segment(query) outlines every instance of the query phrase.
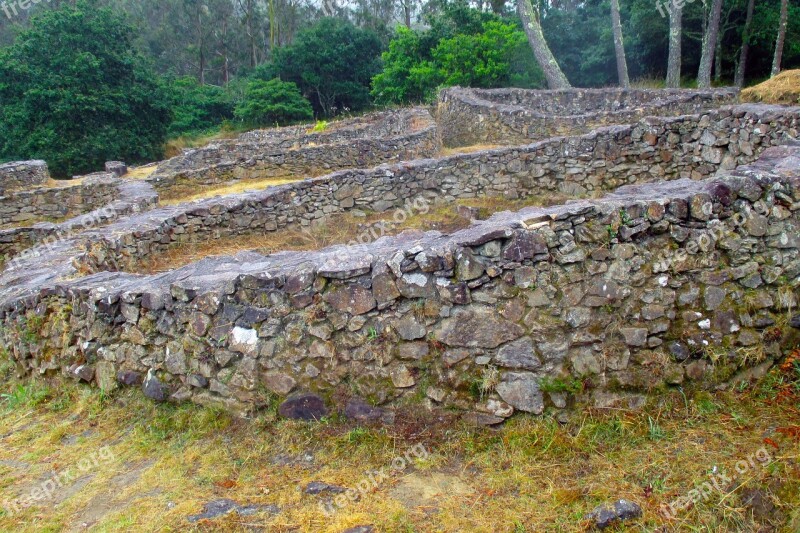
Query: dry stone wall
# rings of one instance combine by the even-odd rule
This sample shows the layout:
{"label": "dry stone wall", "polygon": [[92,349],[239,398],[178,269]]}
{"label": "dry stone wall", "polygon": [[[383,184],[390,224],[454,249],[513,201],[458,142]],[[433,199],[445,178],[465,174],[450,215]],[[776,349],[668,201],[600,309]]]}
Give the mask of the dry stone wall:
{"label": "dry stone wall", "polygon": [[44,184],[50,177],[48,168],[45,161],[37,160],[25,161],[12,162],[0,165],[0,194],[4,194],[8,191],[19,189],[24,189]]}
{"label": "dry stone wall", "polygon": [[[536,413],[587,403],[599,406],[640,406],[649,393],[673,386],[716,388],[765,371],[780,354],[781,344],[797,341],[800,272],[800,148],[797,144],[800,108],[734,106],[677,118],[647,118],[634,125],[608,127],[580,137],[558,138],[517,147],[348,171],[263,191],[156,209],[29,250],[0,274],[0,342],[23,373],[59,372],[106,389],[136,385],[154,400],[192,401],[247,414],[280,398],[283,416],[318,418],[337,410],[359,421],[389,421],[388,407],[408,403],[458,409],[475,424],[498,424],[516,412]],[[122,271],[137,260],[181,242],[306,225],[352,208],[387,210],[419,199],[444,202],[481,195],[529,196],[549,191],[604,198],[581,198],[562,206],[500,213],[453,234],[409,232],[353,247],[339,246],[315,252],[253,253],[211,258],[165,273],[139,276]]]}
{"label": "dry stone wall", "polygon": [[525,197],[555,191],[577,197],[592,196],[627,184],[684,178],[701,179],[725,169],[752,162],[766,148],[797,136],[800,129],[800,109],[763,106],[734,106],[699,115],[647,119],[635,125],[604,128],[584,136],[556,138],[524,146],[491,150],[437,159],[419,160],[367,170],[350,170],[266,190],[159,209],[142,216],[119,222],[89,244],[90,253],[84,256],[86,271],[131,269],[138,262],[178,244],[311,224],[354,208],[381,211],[402,206],[408,199],[420,196],[432,202],[451,202],[456,199],[483,196]]}
{"label": "dry stone wall", "polygon": [[200,149],[190,150],[182,155],[162,163],[148,180],[160,190],[182,183],[216,184],[236,179],[261,179],[292,176],[314,176],[345,168],[365,168],[392,161],[399,161],[433,156],[440,148],[436,125],[429,113],[422,109],[406,109],[377,114],[336,124],[331,132],[308,133],[313,125],[248,132],[234,141],[221,141]]}
{"label": "dry stone wall", "polygon": [[578,135],[602,126],[632,124],[648,116],[673,116],[697,113],[735,102],[739,92],[734,89],[692,90],[604,89],[576,89],[545,91],[518,89],[502,89],[484,90],[456,88],[443,89],[439,102],[437,117],[442,133],[443,143],[447,146],[465,146],[481,144],[523,144],[560,135]]}
{"label": "dry stone wall", "polygon": [[117,176],[108,172],[87,176],[79,185],[56,187],[41,187],[11,192],[0,198],[0,225],[11,224],[24,224],[33,220],[48,219],[59,219],[84,213],[97,209],[112,202],[117,196]]}
{"label": "dry stone wall", "polygon": [[151,185],[143,181],[115,180],[113,193],[106,193],[104,184],[101,188],[102,194],[94,195],[98,191],[93,184],[87,184],[91,201],[81,207],[89,207],[102,204],[105,200],[112,200],[101,207],[59,223],[42,222],[27,226],[0,229],[0,258],[5,263],[13,259],[17,264],[25,258],[18,258],[20,253],[38,245],[46,246],[58,241],[66,239],[88,229],[99,227],[121,218],[152,209],[157,204],[158,196]]}
{"label": "dry stone wall", "polygon": [[[499,423],[516,411],[535,413],[585,400],[599,406],[640,404],[646,394],[672,385],[715,386],[779,356],[779,342],[792,334],[789,313],[796,309],[800,279],[800,148],[777,148],[767,151],[758,165],[716,178],[627,186],[601,200],[585,200],[559,207],[498,214],[452,235],[408,233],[353,249],[335,248],[313,253],[245,254],[232,258],[210,259],[166,275],[144,277],[105,273],[43,286],[35,297],[5,303],[2,311],[4,343],[27,371],[59,370],[106,388],[135,384],[155,399],[191,400],[247,413],[276,395],[285,398],[282,412],[313,416],[337,406],[358,419],[380,419],[385,413],[373,405],[419,402],[460,409],[479,424]],[[299,407],[317,405],[310,413]]]}

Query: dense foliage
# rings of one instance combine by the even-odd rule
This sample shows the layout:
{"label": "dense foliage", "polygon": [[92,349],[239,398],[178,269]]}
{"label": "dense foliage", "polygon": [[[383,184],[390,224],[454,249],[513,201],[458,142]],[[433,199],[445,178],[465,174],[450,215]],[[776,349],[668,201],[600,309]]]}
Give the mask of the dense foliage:
{"label": "dense foliage", "polygon": [[244,98],[235,109],[235,116],[246,125],[255,127],[264,126],[273,126],[313,118],[313,111],[309,101],[302,96],[296,84],[289,82],[284,82],[278,79],[268,81],[254,80],[249,83]]}
{"label": "dense foliage", "polygon": [[359,29],[347,21],[326,17],[310,29],[300,32],[293,44],[276,50],[273,61],[257,72],[258,76],[271,78],[277,76],[284,80],[294,82],[311,102],[317,112],[323,115],[330,116],[341,110],[357,111],[366,108],[370,102],[369,93],[371,78],[379,71],[379,57],[382,47],[379,37],[371,30]]}
{"label": "dense foliage", "polygon": [[[352,2],[273,0],[81,0],[31,3],[15,11],[11,22],[0,18],[0,159],[45,158],[58,175],[97,170],[105,159],[124,159],[131,163],[160,157],[164,137],[196,136],[221,127],[240,127],[309,120],[309,108],[320,118],[369,109],[376,105],[431,101],[440,87],[454,84],[479,87],[544,87],[543,74],[534,60],[512,2],[453,0],[360,0]],[[608,0],[539,0],[541,24],[548,46],[573,86],[606,86],[618,84]],[[622,30],[630,78],[648,85],[662,85],[666,71],[669,22],[660,13],[667,0],[620,0]],[[745,81],[749,84],[763,80],[770,74],[781,0],[758,0],[748,37],[750,49]],[[731,83],[739,60],[748,0],[724,0],[714,78],[717,85]],[[684,1],[682,71],[685,86],[692,83],[697,75],[702,37],[711,2]],[[788,27],[783,57],[783,69],[800,67],[800,0],[789,0]]]}
{"label": "dense foliage", "polygon": [[160,155],[170,117],[165,96],[143,58],[130,47],[134,29],[110,9],[97,9],[80,0],[75,7],[67,6],[57,11],[45,11],[35,18],[31,26],[17,38],[12,46],[0,51],[0,132],[0,157],[7,159],[45,158],[56,175],[68,175],[98,169],[107,159],[118,159],[133,162],[155,159]]}
{"label": "dense foliage", "polygon": [[167,82],[168,101],[173,114],[168,133],[170,137],[199,133],[213,128],[225,121],[233,118],[234,105],[231,95],[223,88],[212,85],[201,85],[194,77],[184,76]]}
{"label": "dense foliage", "polygon": [[[443,17],[431,17],[431,29],[414,31],[400,26],[383,57],[383,71],[373,79],[373,94],[379,103],[401,103],[425,101],[434,98],[437,87],[457,85],[487,88],[512,86],[529,88],[542,86],[542,76],[530,53],[525,35],[515,22],[506,22],[495,16],[485,15],[463,8],[449,9]],[[456,30],[456,22],[466,22],[459,27],[460,33]],[[474,15],[481,15],[476,21]]]}

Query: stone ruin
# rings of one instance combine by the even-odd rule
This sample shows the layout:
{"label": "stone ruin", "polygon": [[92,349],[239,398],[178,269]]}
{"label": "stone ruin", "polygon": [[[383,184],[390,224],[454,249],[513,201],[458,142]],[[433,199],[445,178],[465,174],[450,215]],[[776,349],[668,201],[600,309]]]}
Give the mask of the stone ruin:
{"label": "stone ruin", "polygon": [[[87,199],[59,221],[5,229],[0,235],[6,262],[0,277],[0,339],[21,373],[61,373],[108,390],[135,385],[156,401],[191,401],[248,415],[279,398],[283,416],[312,419],[337,411],[360,421],[390,420],[393,407],[415,404],[456,410],[473,423],[492,426],[519,411],[537,414],[577,406],[639,406],[653,393],[677,386],[714,388],[764,373],[781,355],[781,347],[797,340],[800,257],[800,108],[735,104],[735,91],[573,90],[569,91],[471,90],[456,88],[443,91],[437,110],[407,109],[342,122],[329,131],[313,133],[311,125],[253,132],[166,160],[146,179],[102,175],[84,179],[71,194]],[[162,274],[134,274],[141,262],[179,246],[314,226],[353,210],[400,214],[413,208],[487,196],[516,199],[556,193],[574,198],[563,205],[498,212],[454,233],[408,231],[366,242],[311,251],[209,257]],[[284,185],[162,206],[158,196],[187,180],[202,185],[285,175],[316,176]],[[501,147],[439,157],[440,144],[490,143]]]}

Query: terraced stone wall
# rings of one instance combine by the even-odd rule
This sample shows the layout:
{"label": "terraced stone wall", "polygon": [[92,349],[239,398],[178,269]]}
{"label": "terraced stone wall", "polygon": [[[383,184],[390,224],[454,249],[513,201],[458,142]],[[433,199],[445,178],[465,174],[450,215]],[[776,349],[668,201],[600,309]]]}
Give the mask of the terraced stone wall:
{"label": "terraced stone wall", "polygon": [[237,179],[259,179],[294,176],[314,176],[345,168],[366,168],[387,162],[407,160],[436,155],[440,147],[436,125],[429,113],[421,108],[381,113],[348,121],[329,132],[308,133],[314,125],[248,132],[235,140],[213,143],[203,148],[188,151],[184,154],[160,164],[149,180],[160,190],[182,183],[215,184]]}
{"label": "terraced stone wall", "polygon": [[0,194],[5,194],[8,190],[25,189],[38,186],[45,183],[50,177],[48,168],[46,162],[41,160],[32,160],[30,161],[22,161],[12,162],[0,165]]}
{"label": "terraced stone wall", "polygon": [[366,170],[342,171],[320,178],[255,192],[156,210],[141,219],[132,219],[112,226],[107,234],[100,234],[93,238],[82,260],[86,271],[119,270],[131,269],[138,262],[177,244],[251,233],[277,231],[284,227],[309,225],[330,215],[354,209],[384,211],[420,196],[432,202],[450,202],[456,199],[483,196],[525,197],[555,191],[578,197],[595,196],[623,185],[681,178],[702,179],[718,171],[753,162],[764,149],[796,136],[800,127],[800,109],[763,106],[734,106],[703,114],[671,118],[650,118],[635,125],[604,128],[585,136],[553,139],[524,146],[484,151],[438,159],[420,160]]}
{"label": "terraced stone wall", "polygon": [[500,213],[452,235],[410,233],[354,248],[209,260],[168,274],[148,277],[103,273],[41,287],[37,294],[2,305],[2,342],[25,372],[59,371],[110,390],[121,385],[138,385],[154,400],[190,400],[246,413],[269,402],[276,395],[285,400],[281,412],[320,417],[336,406],[355,418],[379,421],[385,414],[378,406],[408,402],[460,409],[478,424],[495,424],[517,411],[537,413],[586,401],[601,406],[642,404],[645,394],[671,386],[714,386],[763,371],[779,354],[780,344],[793,335],[800,280],[800,148],[777,148],[766,152],[760,163],[725,177],[628,186],[601,200],[585,200],[559,207]]}
{"label": "terraced stone wall", "polygon": [[694,90],[602,89],[577,89],[546,91],[515,89],[497,89],[489,90],[456,88],[442,90],[439,101],[437,117],[444,146],[465,146],[481,144],[526,144],[534,141],[562,135],[580,135],[599,127],[609,125],[632,124],[648,116],[673,116],[698,113],[736,102],[738,91],[734,89]]}
{"label": "terraced stone wall", "polygon": [[66,217],[88,212],[110,203],[117,197],[117,176],[110,173],[99,173],[85,178],[83,182],[78,185],[59,187],[40,187],[12,192],[0,198],[0,225],[11,224],[23,225],[27,222],[42,219],[62,219]]}
{"label": "terraced stone wall", "polygon": [[[9,260],[14,259],[22,252],[35,246],[55,243],[88,229],[97,228],[122,217],[145,211],[157,205],[158,196],[150,185],[142,181],[117,180],[112,176],[102,176],[96,184],[94,178],[89,182],[75,188],[83,191],[71,191],[67,197],[70,202],[77,202],[80,206],[76,211],[99,206],[80,215],[60,222],[41,222],[4,229],[0,229],[0,257],[7,266]],[[40,201],[54,201],[52,196],[48,194],[51,189],[44,189]],[[80,204],[79,199],[89,197],[86,205]],[[55,196],[67,202],[62,196]]]}

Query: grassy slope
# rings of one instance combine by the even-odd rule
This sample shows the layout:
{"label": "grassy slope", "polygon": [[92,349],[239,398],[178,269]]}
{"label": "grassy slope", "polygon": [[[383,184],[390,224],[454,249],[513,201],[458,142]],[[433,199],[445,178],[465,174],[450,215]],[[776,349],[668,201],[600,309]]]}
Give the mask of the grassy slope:
{"label": "grassy slope", "polygon": [[[641,413],[620,410],[576,412],[565,425],[550,417],[517,416],[499,430],[482,430],[407,413],[393,427],[361,428],[337,419],[313,424],[277,420],[271,410],[250,421],[233,420],[223,413],[190,405],[154,405],[132,389],[110,397],[86,387],[55,381],[46,389],[42,384],[6,382],[0,412],[0,501],[39,485],[55,472],[63,472],[108,446],[114,457],[77,475],[77,483],[55,491],[55,498],[12,516],[0,512],[0,531],[72,531],[92,527],[94,531],[251,531],[340,531],[359,524],[373,524],[381,531],[584,531],[583,515],[601,502],[623,497],[640,503],[645,516],[628,526],[639,531],[755,531],[772,524],[766,531],[796,531],[800,524],[800,443],[790,428],[798,428],[798,386],[785,383],[799,371],[788,368],[783,373],[776,370],[755,388],[686,397],[676,390]],[[388,469],[394,459],[421,442],[431,455],[396,473],[330,518],[319,509],[320,496],[302,495],[300,487],[317,480],[352,488],[372,470]],[[772,460],[749,470],[729,486],[670,521],[657,514],[659,507],[708,480],[714,470],[733,473],[736,463],[763,448],[767,448]],[[280,514],[230,515],[190,526],[185,517],[200,512],[204,502],[227,497],[242,503],[277,504]],[[754,521],[752,509],[741,502],[742,489],[759,488],[776,510]]]}

